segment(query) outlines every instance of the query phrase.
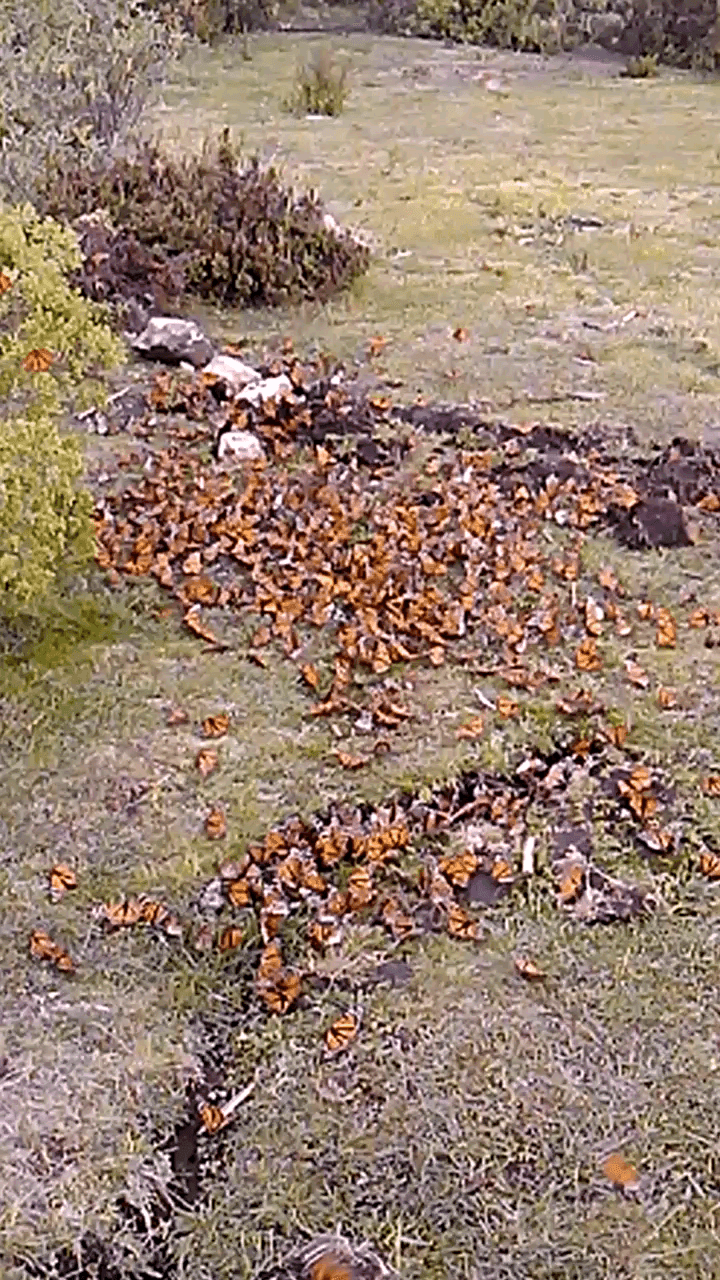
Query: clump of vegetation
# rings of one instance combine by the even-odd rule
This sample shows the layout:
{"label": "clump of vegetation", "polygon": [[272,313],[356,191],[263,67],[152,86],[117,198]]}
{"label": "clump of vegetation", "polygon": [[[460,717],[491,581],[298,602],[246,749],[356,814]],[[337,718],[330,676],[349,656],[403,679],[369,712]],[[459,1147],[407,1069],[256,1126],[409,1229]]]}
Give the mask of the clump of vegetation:
{"label": "clump of vegetation", "polygon": [[80,0],[61,0],[39,13],[38,5],[26,5],[20,0],[0,0],[0,76],[3,86],[3,100],[0,106],[0,197],[12,203],[34,202],[36,176],[43,171],[45,157],[54,154],[60,162],[78,160],[121,146],[159,90],[171,61],[178,57],[188,38],[154,14],[140,11],[135,0],[93,0],[89,7]]}
{"label": "clump of vegetation", "polygon": [[349,92],[347,65],[337,66],[330,50],[322,49],[314,52],[309,61],[299,67],[293,91],[284,104],[288,110],[299,116],[312,115],[338,116],[343,109]]}
{"label": "clump of vegetation", "polygon": [[542,52],[549,52],[576,42],[572,26],[557,0],[376,0],[372,17],[373,24],[383,30],[424,37],[449,39],[464,43]]}
{"label": "clump of vegetation", "polygon": [[102,309],[86,301],[69,288],[66,276],[82,259],[73,231],[40,219],[29,205],[11,210],[0,209],[0,394],[5,412],[0,421],[0,609],[5,619],[46,594],[60,568],[66,569],[73,559],[89,557],[92,549],[91,499],[80,484],[83,468],[82,450],[76,439],[61,434],[56,419],[64,401],[76,409],[104,399],[100,384],[85,377],[93,364],[109,369],[122,363],[123,349],[104,321]]}
{"label": "clump of vegetation", "polygon": [[638,79],[649,78],[656,76],[658,72],[658,58],[656,54],[629,58],[624,69],[620,72],[621,76]]}
{"label": "clump of vegetation", "polygon": [[[99,207],[106,209],[121,237],[134,237],[164,267],[167,287],[172,287],[172,267],[181,272],[185,290],[223,305],[239,306],[276,305],[312,300],[325,301],[369,267],[369,249],[328,223],[321,203],[314,191],[298,195],[284,184],[275,168],[263,168],[256,157],[243,167],[226,127],[217,143],[205,138],[201,153],[178,159],[168,157],[154,140],[136,143],[134,153],[100,161],[95,165],[49,166],[37,200],[43,212],[71,222]],[[110,279],[104,297],[123,292],[118,279]],[[76,277],[80,288],[86,288],[86,280]]]}
{"label": "clump of vegetation", "polygon": [[684,66],[716,66],[720,55],[719,21],[715,0],[646,0],[629,7],[621,0],[596,8],[583,0],[371,0],[370,24],[382,31],[423,37],[452,39],[457,42],[541,52],[573,47],[597,39],[597,19],[615,15],[620,19],[615,47],[632,58],[656,57],[658,61]]}
{"label": "clump of vegetation", "polygon": [[277,26],[279,7],[278,0],[180,0],[179,4],[165,0],[145,0],[146,9],[157,12],[170,26],[178,26],[185,33],[203,43],[214,45],[225,35],[245,34],[250,31],[272,29]]}
{"label": "clump of vegetation", "polygon": [[644,4],[635,4],[621,42],[622,51],[635,58],[641,58],[646,55],[655,55],[659,61],[680,66],[707,65],[714,55],[714,34],[718,25],[718,14],[716,0],[644,0]]}

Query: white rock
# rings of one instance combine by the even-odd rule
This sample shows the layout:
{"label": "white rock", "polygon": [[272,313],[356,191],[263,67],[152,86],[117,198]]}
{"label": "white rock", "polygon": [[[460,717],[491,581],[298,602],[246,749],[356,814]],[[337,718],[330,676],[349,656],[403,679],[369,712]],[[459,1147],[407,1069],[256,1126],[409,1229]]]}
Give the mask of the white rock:
{"label": "white rock", "polygon": [[203,368],[203,372],[213,375],[223,380],[232,391],[237,393],[249,384],[261,381],[261,376],[259,372],[239,359],[226,354],[218,354]]}
{"label": "white rock", "polygon": [[229,460],[239,462],[256,461],[266,458],[260,439],[251,432],[239,429],[232,429],[221,434],[218,441],[217,451],[218,461]]}
{"label": "white rock", "polygon": [[236,398],[239,401],[245,401],[257,407],[261,403],[273,398],[278,398],[285,393],[292,393],[293,389],[291,381],[284,373],[276,377],[267,379],[245,387]]}

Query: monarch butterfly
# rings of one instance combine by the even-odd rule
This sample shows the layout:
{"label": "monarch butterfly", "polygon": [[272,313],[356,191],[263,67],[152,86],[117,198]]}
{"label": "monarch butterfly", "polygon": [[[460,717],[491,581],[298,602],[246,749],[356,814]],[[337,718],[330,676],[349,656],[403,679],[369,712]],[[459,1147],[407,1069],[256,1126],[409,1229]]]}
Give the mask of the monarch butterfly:
{"label": "monarch butterfly", "polygon": [[712,775],[703,779],[702,784],[702,789],[707,795],[715,797],[720,796],[720,776]]}
{"label": "monarch butterfly", "polygon": [[47,372],[50,368],[54,360],[53,352],[43,348],[30,351],[23,360],[23,368],[28,372],[36,373],[39,372]]}
{"label": "monarch butterfly", "polygon": [[396,941],[406,938],[414,933],[416,927],[413,918],[403,911],[396,899],[390,899],[385,904],[382,911],[382,919],[384,924],[391,932]]}
{"label": "monarch butterfly", "polygon": [[326,1048],[329,1052],[335,1054],[345,1049],[356,1039],[359,1029],[359,1019],[353,1012],[346,1012],[335,1019],[325,1033],[324,1040]]}
{"label": "monarch butterfly", "polygon": [[449,935],[466,940],[472,940],[478,938],[478,924],[459,904],[453,903],[449,908],[447,914],[447,924]]}
{"label": "monarch butterfly", "polygon": [[440,870],[453,884],[463,887],[467,885],[471,877],[477,869],[479,860],[476,854],[468,849],[460,854],[447,856],[441,859],[439,863]]}
{"label": "monarch butterfly", "polygon": [[30,955],[34,959],[50,961],[58,970],[68,973],[74,972],[74,965],[69,953],[52,941],[48,934],[41,930],[35,930],[31,936],[29,946]]}
{"label": "monarch butterfly", "polygon": [[206,717],[202,724],[202,729],[205,736],[211,738],[220,737],[226,734],[229,728],[230,719],[227,713],[219,713]]}
{"label": "monarch butterfly", "polygon": [[244,931],[240,928],[236,926],[228,926],[223,929],[218,938],[217,946],[219,951],[225,952],[237,949],[242,943],[244,936]]}
{"label": "monarch butterfly", "polygon": [[529,958],[522,956],[515,957],[515,967],[519,975],[529,981],[541,981],[545,979],[547,975]]}
{"label": "monarch butterfly", "polygon": [[207,816],[205,820],[204,827],[206,835],[209,839],[217,840],[225,837],[227,830],[227,825],[225,816],[221,810],[213,809]]}
{"label": "monarch butterfly", "polygon": [[300,996],[302,987],[300,976],[295,972],[282,969],[259,984],[259,993],[263,1001],[272,1012],[283,1014],[287,1012]]}
{"label": "monarch butterfly", "polygon": [[170,914],[165,906],[157,901],[147,900],[141,903],[140,912],[140,920],[144,923],[157,926],[160,926]]}
{"label": "monarch butterfly", "polygon": [[711,852],[706,852],[701,855],[700,862],[700,871],[707,877],[713,879],[720,879],[720,856]]}
{"label": "monarch butterfly", "polygon": [[558,895],[561,903],[568,904],[574,901],[579,895],[584,885],[584,867],[580,864],[573,864],[562,878],[559,886]]}
{"label": "monarch butterfly", "polygon": [[75,874],[66,864],[57,864],[51,869],[49,879],[50,897],[53,902],[57,902],[63,895],[67,891],[77,887],[77,882]]}
{"label": "monarch butterfly", "polygon": [[310,1280],[352,1280],[353,1273],[349,1267],[332,1254],[326,1254],[315,1262],[310,1269]]}
{"label": "monarch butterfly", "polygon": [[617,1188],[629,1191],[637,1189],[638,1185],[638,1180],[636,1168],[618,1152],[613,1152],[603,1161],[602,1168],[606,1176],[613,1184]]}
{"label": "monarch butterfly", "polygon": [[513,880],[513,870],[509,863],[502,857],[498,857],[494,862],[491,869],[491,877],[498,883],[504,884]]}
{"label": "monarch butterfly", "polygon": [[118,928],[136,925],[142,917],[142,905],[137,899],[127,899],[114,903],[106,903],[102,905],[101,912],[107,925],[112,928]]}
{"label": "monarch butterfly", "polygon": [[201,1119],[204,1127],[208,1133],[213,1134],[217,1132],[226,1123],[226,1118],[222,1108],[217,1106],[208,1104],[203,1107],[200,1112]]}
{"label": "monarch butterfly", "polygon": [[238,908],[248,906],[251,902],[251,897],[250,886],[247,878],[241,876],[232,880],[226,884],[226,892],[229,902],[234,906]]}
{"label": "monarch butterfly", "polygon": [[195,758],[195,767],[204,779],[218,767],[218,754],[213,748],[203,747],[198,752]]}
{"label": "monarch butterfly", "polygon": [[318,919],[311,921],[308,927],[308,936],[311,944],[315,950],[323,953],[328,946],[336,945],[342,940],[342,929],[336,918],[329,919]]}
{"label": "monarch butterfly", "polygon": [[277,940],[273,940],[265,946],[261,955],[258,970],[258,978],[264,979],[274,975],[282,969],[282,957],[280,944]]}
{"label": "monarch butterfly", "polygon": [[357,867],[351,872],[347,885],[347,903],[350,911],[357,911],[370,904],[375,896],[375,892],[370,872],[367,868]]}
{"label": "monarch butterfly", "polygon": [[0,295],[1,295],[12,287],[12,279],[0,270]]}

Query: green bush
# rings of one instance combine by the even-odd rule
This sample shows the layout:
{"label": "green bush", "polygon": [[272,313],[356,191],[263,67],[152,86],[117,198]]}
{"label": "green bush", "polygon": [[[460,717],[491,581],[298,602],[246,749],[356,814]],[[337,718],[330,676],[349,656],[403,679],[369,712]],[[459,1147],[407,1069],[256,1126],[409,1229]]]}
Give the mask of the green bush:
{"label": "green bush", "polygon": [[347,66],[337,67],[331,52],[325,48],[314,52],[309,61],[298,69],[295,86],[292,93],[285,102],[286,108],[300,117],[308,114],[336,116],[341,113],[348,95]]}
{"label": "green bush", "polygon": [[74,232],[41,218],[28,206],[0,210],[0,496],[0,610],[7,617],[45,594],[57,571],[75,557],[88,555],[92,545],[91,500],[80,484],[84,461],[78,439],[60,433],[57,417],[63,408],[75,410],[104,400],[103,385],[92,376],[101,368],[114,368],[124,360],[124,348],[105,323],[105,309],[84,300],[68,286],[66,275],[82,261]]}
{"label": "green bush", "polygon": [[405,34],[424,37],[443,38],[470,44],[486,44],[519,50],[552,51],[562,46],[567,25],[559,0],[376,0],[374,22],[383,29],[401,31]]}
{"label": "green bush", "polygon": [[325,301],[369,267],[369,250],[327,223],[320,200],[313,192],[298,195],[283,185],[275,168],[263,169],[256,157],[243,169],[226,127],[217,143],[205,140],[200,154],[177,159],[166,156],[155,141],[139,142],[134,155],[108,159],[93,166],[80,164],[50,167],[36,199],[43,213],[71,222],[101,206],[122,235],[133,236],[156,255],[163,254],[168,282],[173,264],[181,264],[186,290],[225,306],[276,305],[311,300]]}
{"label": "green bush", "polygon": [[615,34],[611,16],[616,15],[620,29],[617,48],[636,59],[652,58],[682,66],[716,67],[720,59],[720,17],[716,0],[607,0],[508,0],[370,0],[369,23],[381,31],[548,53],[559,48],[571,48],[595,38],[608,19]]}
{"label": "green bush", "polygon": [[171,61],[178,57],[188,38],[154,13],[144,11],[139,0],[57,0],[51,5],[44,0],[0,0],[0,198],[12,203],[33,202],[36,176],[42,172],[46,155],[55,154],[61,161],[101,153],[122,144],[158,91]]}

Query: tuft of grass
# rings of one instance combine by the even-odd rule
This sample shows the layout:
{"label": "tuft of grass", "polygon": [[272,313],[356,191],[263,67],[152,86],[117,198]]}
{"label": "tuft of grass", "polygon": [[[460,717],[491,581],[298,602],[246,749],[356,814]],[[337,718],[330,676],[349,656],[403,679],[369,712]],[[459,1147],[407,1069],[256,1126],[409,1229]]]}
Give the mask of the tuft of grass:
{"label": "tuft of grass", "polygon": [[647,54],[635,57],[632,57],[627,60],[625,68],[619,74],[625,78],[639,79],[654,78],[658,73],[658,57],[654,54]]}
{"label": "tuft of grass", "polygon": [[331,50],[322,48],[313,52],[309,60],[298,68],[295,84],[292,92],[285,102],[286,109],[297,116],[318,115],[333,117],[341,114],[349,93],[347,64],[338,65]]}

